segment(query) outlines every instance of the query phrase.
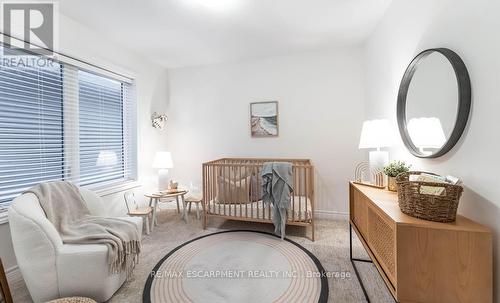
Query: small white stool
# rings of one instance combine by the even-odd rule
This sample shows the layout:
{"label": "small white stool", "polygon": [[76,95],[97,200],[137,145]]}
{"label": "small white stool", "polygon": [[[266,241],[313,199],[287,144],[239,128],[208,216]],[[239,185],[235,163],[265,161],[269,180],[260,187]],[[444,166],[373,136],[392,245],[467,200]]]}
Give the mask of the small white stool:
{"label": "small white stool", "polygon": [[200,219],[200,205],[202,202],[202,198],[200,197],[193,196],[189,196],[185,199],[187,206],[188,204],[188,214],[191,210],[192,203],[195,203],[196,209],[196,215],[197,219]]}

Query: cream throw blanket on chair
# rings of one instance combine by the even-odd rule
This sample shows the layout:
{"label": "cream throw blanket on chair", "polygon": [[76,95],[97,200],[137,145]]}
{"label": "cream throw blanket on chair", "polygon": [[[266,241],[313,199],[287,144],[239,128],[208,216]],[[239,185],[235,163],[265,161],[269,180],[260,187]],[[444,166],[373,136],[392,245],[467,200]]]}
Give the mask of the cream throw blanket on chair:
{"label": "cream throw blanket on chair", "polygon": [[108,259],[109,269],[111,274],[119,273],[125,270],[128,278],[137,263],[140,250],[140,244],[138,230],[134,224],[125,220],[109,217],[92,216],[89,211],[85,202],[77,187],[70,182],[60,181],[43,183],[27,191],[36,195],[42,208],[48,219],[56,228],[65,244],[105,244],[108,248]]}

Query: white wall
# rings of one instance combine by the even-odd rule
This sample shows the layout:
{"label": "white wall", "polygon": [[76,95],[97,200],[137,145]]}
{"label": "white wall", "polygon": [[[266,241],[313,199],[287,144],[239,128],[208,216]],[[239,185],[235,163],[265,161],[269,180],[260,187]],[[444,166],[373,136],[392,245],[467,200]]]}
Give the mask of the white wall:
{"label": "white wall", "polygon": [[[150,115],[154,111],[165,112],[168,95],[168,83],[166,70],[151,62],[146,61],[141,57],[109,42],[109,39],[102,37],[97,33],[89,30],[80,24],[61,15],[59,32],[60,52],[118,72],[126,71],[135,74],[137,88],[138,118],[139,172],[139,180],[145,189],[156,187],[156,173],[151,167],[151,160],[156,150],[166,149],[166,133],[157,131],[151,127]],[[7,270],[13,268],[16,264],[11,242],[8,224],[0,224],[0,256]],[[118,214],[126,212],[122,194],[118,194],[105,198],[109,202],[108,207]]]}
{"label": "white wall", "polygon": [[473,93],[473,107],[468,126],[460,142],[450,153],[438,159],[432,160],[419,160],[408,153],[402,145],[394,149],[391,155],[393,158],[406,160],[413,164],[413,168],[454,175],[463,179],[466,187],[459,209],[460,213],[492,228],[494,232],[496,302],[500,302],[499,285],[498,281],[500,270],[499,262],[500,254],[498,236],[500,229],[500,188],[498,184],[498,156],[500,149],[500,141],[498,137],[500,105],[498,90],[500,83],[500,36],[498,31],[500,27],[500,1],[472,0],[395,0],[366,45],[365,56],[367,72],[366,79],[366,118],[388,117],[396,120],[396,100],[400,80],[408,64],[416,54],[427,48],[444,47],[452,49],[462,57],[470,74]]}
{"label": "white wall", "polygon": [[[171,171],[173,176],[186,185],[192,181],[200,183],[202,162],[223,157],[293,157],[312,159],[317,170],[317,210],[346,213],[348,209],[347,196],[348,180],[352,178],[355,165],[364,155],[357,148],[363,116],[363,75],[361,49],[353,47],[334,51],[319,52],[202,67],[169,70],[170,90],[168,113],[168,147],[172,151],[175,168]],[[250,102],[279,100],[279,138],[251,138],[249,126],[249,106]]]}

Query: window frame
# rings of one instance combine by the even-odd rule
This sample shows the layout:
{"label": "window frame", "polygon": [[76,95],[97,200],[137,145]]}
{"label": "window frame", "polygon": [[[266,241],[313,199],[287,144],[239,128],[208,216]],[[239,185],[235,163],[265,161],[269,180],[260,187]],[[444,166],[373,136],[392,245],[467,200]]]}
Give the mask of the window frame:
{"label": "window frame", "polygon": [[[74,126],[80,124],[78,105],[78,89],[67,89],[72,84],[71,77],[78,82],[78,78],[73,76],[78,74],[78,70],[92,73],[96,75],[117,81],[121,83],[122,121],[123,169],[124,178],[117,181],[92,184],[84,187],[95,191],[98,195],[103,196],[109,195],[140,186],[138,179],[138,173],[137,104],[137,99],[135,95],[135,90],[136,84],[133,76],[127,76],[93,64],[58,53],[54,52],[54,57],[49,59],[61,64],[61,73],[63,89],[62,107],[63,109],[62,121],[63,127],[63,135],[62,142],[64,155],[62,160],[63,172],[62,180],[77,181],[74,183],[78,184],[80,170],[79,151],[79,128]],[[7,216],[8,212],[0,212],[0,224],[8,222]],[[0,203],[0,209],[9,207],[11,202]],[[127,100],[125,100],[124,85],[128,85],[127,92]],[[25,51],[26,56],[33,55],[29,51]],[[124,104],[129,101],[132,104]],[[0,43],[5,44],[2,39]],[[126,75],[132,74],[125,72]],[[131,113],[126,111],[134,111]]]}

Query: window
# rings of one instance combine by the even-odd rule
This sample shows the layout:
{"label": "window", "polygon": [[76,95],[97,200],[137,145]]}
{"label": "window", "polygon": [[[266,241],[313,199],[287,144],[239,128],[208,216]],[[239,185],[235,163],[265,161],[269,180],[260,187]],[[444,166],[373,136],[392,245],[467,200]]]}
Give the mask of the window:
{"label": "window", "polygon": [[[0,60],[0,207],[7,205],[18,195],[40,182],[58,180],[70,180],[78,185],[98,189],[120,184],[136,179],[136,163],[135,104],[132,83],[110,77],[108,72],[91,71],[78,66],[61,62],[53,62],[44,66],[11,66],[8,61]],[[3,50],[0,44],[1,55]]]}
{"label": "window", "polygon": [[80,185],[87,185],[116,180],[121,180],[125,177],[124,172],[124,157],[123,122],[123,102],[122,83],[89,73],[82,71],[78,71],[79,91],[79,107],[80,147],[79,151],[80,155]]}

